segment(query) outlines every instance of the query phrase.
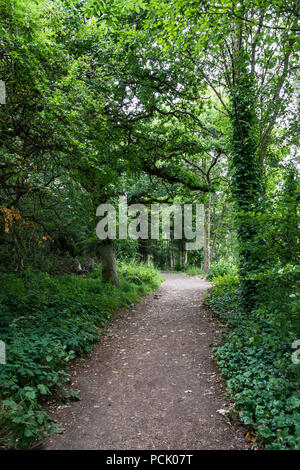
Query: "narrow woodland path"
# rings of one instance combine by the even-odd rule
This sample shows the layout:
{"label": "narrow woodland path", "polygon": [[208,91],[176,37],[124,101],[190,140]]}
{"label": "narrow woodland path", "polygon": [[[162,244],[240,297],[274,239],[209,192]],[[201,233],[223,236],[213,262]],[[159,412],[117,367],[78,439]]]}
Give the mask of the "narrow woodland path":
{"label": "narrow woodland path", "polygon": [[82,400],[71,404],[53,407],[50,414],[66,427],[66,433],[48,438],[44,446],[47,449],[155,449],[159,450],[186,449],[246,449],[248,444],[245,438],[245,429],[237,424],[231,425],[226,417],[222,416],[217,410],[226,408],[224,385],[220,379],[214,361],[209,356],[218,325],[202,305],[203,294],[210,284],[195,277],[169,273],[164,275],[166,280],[159,290],[147,296],[135,307],[125,310],[110,327],[108,335],[101,338],[92,355],[84,363],[76,365],[73,371],[73,388],[81,390]]}

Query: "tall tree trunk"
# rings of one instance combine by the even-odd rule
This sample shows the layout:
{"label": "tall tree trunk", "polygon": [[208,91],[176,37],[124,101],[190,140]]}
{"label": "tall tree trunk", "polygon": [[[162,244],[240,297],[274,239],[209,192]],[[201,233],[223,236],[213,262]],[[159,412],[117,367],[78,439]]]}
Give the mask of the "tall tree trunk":
{"label": "tall tree trunk", "polygon": [[119,283],[117,271],[115,255],[112,240],[108,239],[101,242],[100,252],[102,267],[102,279],[104,283],[110,282],[118,287]]}
{"label": "tall tree trunk", "polygon": [[210,270],[210,245],[211,227],[211,193],[209,193],[209,198],[207,216],[207,274],[209,274]]}
{"label": "tall tree trunk", "polygon": [[255,108],[255,78],[249,69],[249,59],[243,46],[242,25],[234,24],[234,86],[231,97],[232,111],[232,122],[233,134],[232,139],[233,161],[233,194],[235,202],[237,231],[239,246],[241,289],[241,296],[242,306],[245,311],[251,312],[255,306],[257,291],[256,281],[250,278],[258,268],[260,263],[259,256],[259,225],[256,214],[259,210],[259,197],[261,193],[261,176],[259,162],[256,150],[258,141],[257,136],[257,122]]}
{"label": "tall tree trunk", "polygon": [[176,259],[175,254],[173,250],[173,245],[172,240],[167,241],[167,242],[169,246],[169,255],[170,259],[169,264],[170,262],[170,268],[172,269],[174,268],[176,263]]}
{"label": "tall tree trunk", "polygon": [[138,251],[141,256],[141,260],[143,263],[147,263],[148,259],[148,249],[149,241],[146,239],[139,239],[138,242]]}
{"label": "tall tree trunk", "polygon": [[216,245],[216,244],[218,233],[222,226],[226,210],[226,203],[224,203],[222,209],[222,210],[218,224],[214,233],[211,250],[210,253],[210,264],[212,261],[213,257]]}
{"label": "tall tree trunk", "polygon": [[205,202],[203,205],[203,261],[204,265],[203,266],[204,272],[207,276],[209,272],[208,257],[207,238],[207,224],[206,211]]}
{"label": "tall tree trunk", "polygon": [[[209,264],[208,245],[208,227],[206,213],[206,205],[204,200],[203,205],[203,266],[204,272],[207,276],[209,273]],[[205,174],[206,171],[206,159],[204,156],[202,159],[202,169]]]}

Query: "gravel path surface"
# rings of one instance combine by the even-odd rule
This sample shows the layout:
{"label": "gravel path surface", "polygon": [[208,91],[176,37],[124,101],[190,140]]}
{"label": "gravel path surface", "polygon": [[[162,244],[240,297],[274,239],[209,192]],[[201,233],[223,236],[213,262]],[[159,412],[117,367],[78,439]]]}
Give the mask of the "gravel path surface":
{"label": "gravel path surface", "polygon": [[92,353],[83,363],[77,362],[72,372],[73,388],[81,390],[82,401],[66,405],[51,406],[51,415],[66,428],[64,434],[52,436],[44,444],[44,449],[137,449],[156,450],[247,449],[249,445],[245,437],[246,430],[238,424],[231,425],[226,417],[222,415],[222,410],[229,407],[225,399],[224,383],[220,379],[214,360],[209,356],[218,324],[205,309],[202,304],[203,295],[209,287],[209,283],[198,278],[179,274],[164,273],[165,281],[159,290],[146,296],[141,302],[132,308],[123,310],[110,327],[107,335],[102,337]]}

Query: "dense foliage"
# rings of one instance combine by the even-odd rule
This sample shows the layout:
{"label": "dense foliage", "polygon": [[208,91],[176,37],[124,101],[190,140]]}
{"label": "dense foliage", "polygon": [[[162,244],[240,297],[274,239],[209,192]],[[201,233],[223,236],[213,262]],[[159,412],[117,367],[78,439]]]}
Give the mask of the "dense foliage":
{"label": "dense foliage", "polygon": [[[128,304],[158,284],[156,271],[151,266],[219,279],[207,303],[235,329],[216,353],[242,419],[252,425],[269,448],[296,448],[299,400],[295,387],[299,365],[290,363],[289,347],[300,336],[298,280],[299,276],[299,86],[297,71],[299,56],[299,2],[295,0],[217,0],[212,2],[188,0],[0,0],[0,223],[1,339],[7,343],[8,364],[0,364],[2,418],[16,446],[26,446],[53,425],[41,407],[41,399],[63,385],[67,363],[76,355],[90,350],[91,344],[116,307]],[[203,248],[187,251],[185,238],[176,239],[171,221],[171,239],[129,239],[99,241],[95,232],[97,207],[104,202],[117,206],[120,196],[127,197],[128,204],[173,204],[196,203],[202,205]]]}
{"label": "dense foliage", "polygon": [[[228,327],[224,344],[214,349],[214,355],[222,374],[226,379],[227,389],[235,403],[234,411],[243,423],[250,426],[253,441],[264,445],[266,449],[299,449],[300,443],[300,420],[299,365],[292,363],[291,357],[293,352],[291,346],[299,327],[299,317],[297,328],[293,311],[299,312],[300,298],[293,293],[297,287],[298,271],[287,272],[277,278],[274,273],[273,281],[276,285],[274,289],[265,290],[264,298],[257,309],[249,316],[244,314],[239,303],[239,285],[237,277],[231,274],[214,278],[214,286],[206,298],[206,303]],[[289,282],[289,288],[285,289],[281,284]],[[289,308],[291,314],[287,319],[286,310]],[[280,296],[284,296],[284,300],[279,301]],[[262,288],[266,289],[264,281]]]}

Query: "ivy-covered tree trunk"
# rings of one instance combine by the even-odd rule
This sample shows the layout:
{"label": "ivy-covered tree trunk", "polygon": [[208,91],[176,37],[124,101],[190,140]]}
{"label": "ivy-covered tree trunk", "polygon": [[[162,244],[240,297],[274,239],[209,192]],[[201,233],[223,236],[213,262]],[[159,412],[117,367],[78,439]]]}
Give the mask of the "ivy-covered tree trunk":
{"label": "ivy-covered tree trunk", "polygon": [[256,283],[255,279],[250,279],[260,266],[260,247],[259,226],[257,214],[259,211],[261,191],[261,177],[257,149],[257,123],[255,107],[256,102],[255,95],[255,78],[250,71],[248,58],[239,40],[236,45],[235,56],[235,81],[232,93],[232,127],[233,131],[232,138],[233,166],[233,195],[235,202],[237,229],[239,244],[241,291],[242,308],[249,312],[254,308],[256,299]]}
{"label": "ivy-covered tree trunk", "polygon": [[100,253],[102,266],[102,278],[103,282],[110,282],[117,286],[119,285],[118,275],[117,272],[115,255],[112,242],[109,238],[101,243]]}
{"label": "ivy-covered tree trunk", "polygon": [[205,275],[209,275],[209,259],[208,240],[208,231],[207,216],[206,211],[207,213],[205,201],[203,204],[203,268]]}

